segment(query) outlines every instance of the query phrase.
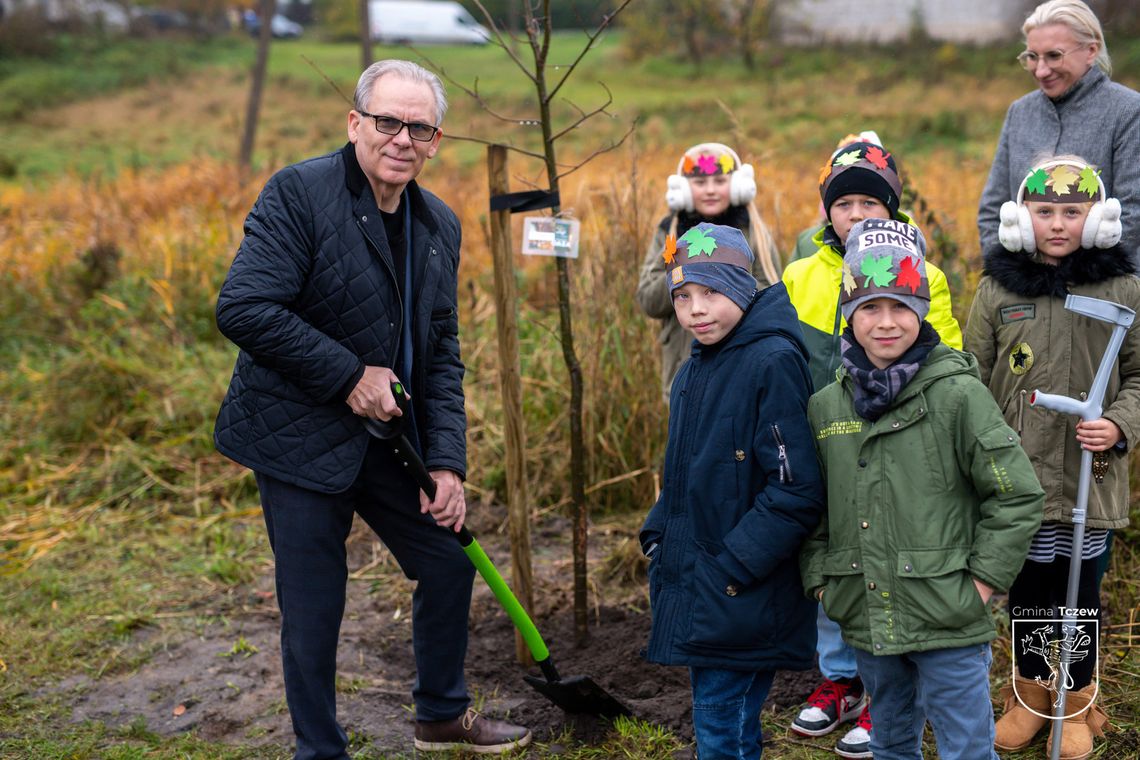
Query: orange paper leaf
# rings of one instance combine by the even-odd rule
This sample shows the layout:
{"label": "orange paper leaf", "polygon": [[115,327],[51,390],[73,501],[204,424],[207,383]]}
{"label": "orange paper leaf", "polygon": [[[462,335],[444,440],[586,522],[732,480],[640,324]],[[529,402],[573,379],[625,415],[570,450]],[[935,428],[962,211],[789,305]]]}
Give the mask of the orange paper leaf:
{"label": "orange paper leaf", "polygon": [[669,234],[666,238],[664,250],[662,256],[667,266],[671,266],[674,260],[676,252],[676,235]]}
{"label": "orange paper leaf", "polygon": [[683,160],[682,169],[682,173],[686,175],[690,174],[693,171],[695,164],[693,160],[690,156],[686,155]]}
{"label": "orange paper leaf", "polygon": [[828,161],[822,166],[820,171],[818,184],[821,186],[824,184],[831,172],[832,165],[830,161]]}

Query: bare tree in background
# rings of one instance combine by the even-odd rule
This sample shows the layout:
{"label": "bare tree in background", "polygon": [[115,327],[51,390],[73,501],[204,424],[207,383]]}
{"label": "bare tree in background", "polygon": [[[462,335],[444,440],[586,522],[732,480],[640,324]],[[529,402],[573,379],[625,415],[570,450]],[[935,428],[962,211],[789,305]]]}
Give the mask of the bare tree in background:
{"label": "bare tree in background", "polygon": [[372,45],[369,0],[359,0],[360,32],[361,51],[362,57],[361,71],[365,70],[374,62],[372,50]]}
{"label": "bare tree in background", "polygon": [[[611,22],[633,0],[623,0],[593,29],[585,32],[585,44],[568,65],[554,65],[548,61],[553,33],[551,18],[551,0],[521,2],[525,38],[521,42],[529,46],[531,61],[527,63],[517,52],[513,35],[500,28],[480,0],[473,0],[492,34],[491,44],[499,45],[534,88],[538,116],[523,119],[504,116],[496,112],[479,92],[477,79],[471,88],[458,83],[439,67],[435,66],[442,76],[476,100],[487,113],[499,120],[520,126],[540,126],[542,133],[542,153],[535,152],[508,145],[508,149],[543,162],[550,193],[558,194],[560,180],[600,155],[619,147],[634,129],[632,124],[621,138],[595,150],[578,164],[568,166],[558,163],[556,149],[558,141],[593,118],[603,115],[612,116],[606,109],[613,103],[610,91],[600,82],[606,97],[603,103],[587,111],[566,100],[576,114],[565,124],[556,128],[551,107],[562,88]],[[560,256],[556,260],[559,298],[560,340],[570,383],[570,452],[571,494],[574,516],[573,542],[573,587],[576,642],[582,646],[588,638],[587,566],[588,508],[586,501],[586,451],[583,434],[583,384],[581,367],[575,351],[572,322],[569,260]],[[552,65],[557,72],[555,81],[550,80]],[[551,212],[557,216],[562,209],[556,204]],[[489,144],[493,142],[469,137],[463,138]]]}
{"label": "bare tree in background", "polygon": [[259,9],[260,25],[256,58],[251,78],[251,85],[239,155],[239,168],[244,173],[248,173],[252,163],[252,157],[259,117],[260,105],[266,77],[267,65],[272,37],[271,21],[276,10],[276,0],[260,0]]}

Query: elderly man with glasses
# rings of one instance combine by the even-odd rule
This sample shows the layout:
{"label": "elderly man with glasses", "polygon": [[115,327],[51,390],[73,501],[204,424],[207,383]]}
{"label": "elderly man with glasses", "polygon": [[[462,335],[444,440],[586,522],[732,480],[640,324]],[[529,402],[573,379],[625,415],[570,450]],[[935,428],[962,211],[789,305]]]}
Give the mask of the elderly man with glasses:
{"label": "elderly man with glasses", "polygon": [[[374,63],[361,75],[347,120],[348,144],[338,151],[284,168],[270,179],[246,219],[244,236],[216,304],[219,329],[240,348],[228,391],[218,415],[214,442],[221,453],[254,470],[274,559],[286,697],[296,737],[296,760],[347,759],[347,736],[336,720],[336,651],[347,593],[346,540],[357,513],[387,546],[408,578],[416,581],[412,604],[417,749],[505,752],[530,742],[529,730],[481,716],[471,709],[463,672],[474,570],[452,535],[465,522],[465,417],[457,315],[457,275],[461,233],[455,213],[415,182],[426,161],[437,153],[447,101],[438,77],[412,62],[389,60]],[[383,444],[369,434],[365,421],[396,418],[420,452],[437,486],[435,499],[427,499]],[[396,381],[409,391],[404,413],[392,393]]]}
{"label": "elderly man with glasses", "polygon": [[1096,167],[1109,195],[1119,199],[1123,209],[1121,246],[1140,264],[1140,93],[1111,80],[1111,64],[1100,21],[1082,0],[1052,0],[1039,4],[1023,23],[1026,48],[1017,59],[1033,78],[1038,89],[1016,100],[1007,112],[989,175],[979,204],[978,229],[983,253],[998,249],[999,210],[1004,202],[1016,197],[1026,174],[1043,158],[1064,154],[1077,154]]}

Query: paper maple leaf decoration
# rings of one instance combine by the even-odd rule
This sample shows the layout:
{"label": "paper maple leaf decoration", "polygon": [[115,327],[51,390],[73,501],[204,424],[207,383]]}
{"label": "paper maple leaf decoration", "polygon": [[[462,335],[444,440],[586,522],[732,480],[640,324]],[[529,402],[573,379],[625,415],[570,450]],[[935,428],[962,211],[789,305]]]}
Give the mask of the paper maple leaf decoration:
{"label": "paper maple leaf decoration", "polygon": [[889,287],[896,276],[889,271],[892,261],[892,254],[886,254],[880,257],[868,256],[864,258],[861,264],[861,274],[867,277],[863,284],[864,289],[869,287],[872,280],[877,287]]}
{"label": "paper maple leaf decoration", "polygon": [[690,174],[693,170],[696,165],[694,161],[690,156],[686,155],[683,159],[682,166],[682,173],[686,174]]}
{"label": "paper maple leaf decoration", "polygon": [[918,270],[918,259],[911,257],[907,257],[902,260],[897,278],[896,285],[909,287],[914,295],[921,285],[921,276]]}
{"label": "paper maple leaf decoration", "polygon": [[721,168],[723,174],[728,174],[735,170],[736,167],[733,158],[728,154],[726,153],[721,155],[717,161]]}
{"label": "paper maple leaf decoration", "polygon": [[717,241],[712,237],[706,234],[703,230],[693,227],[688,230],[679,240],[688,243],[688,252],[687,257],[692,258],[704,253],[711,256],[712,252],[717,248]]}
{"label": "paper maple leaf decoration", "polygon": [[701,172],[707,175],[711,175],[716,173],[718,167],[717,162],[712,156],[703,155],[698,157],[697,162]]}
{"label": "paper maple leaf decoration", "polygon": [[1048,177],[1044,169],[1038,169],[1030,174],[1026,181],[1026,191],[1035,194],[1046,194],[1046,184]]}
{"label": "paper maple leaf decoration", "polygon": [[857,282],[852,274],[848,263],[844,261],[842,269],[842,284],[845,294],[849,295],[857,286]]}
{"label": "paper maple leaf decoration", "polygon": [[822,186],[826,181],[831,172],[832,168],[831,162],[826,162],[821,168],[819,176],[818,185]]}
{"label": "paper maple leaf decoration", "polygon": [[662,254],[664,261],[667,266],[672,266],[675,258],[676,250],[676,235],[670,234],[666,236],[665,247]]}
{"label": "paper maple leaf decoration", "polygon": [[1099,174],[1093,167],[1087,166],[1080,172],[1080,182],[1077,189],[1078,192],[1084,192],[1091,198],[1095,196],[1099,193]]}
{"label": "paper maple leaf decoration", "polygon": [[884,153],[882,149],[876,146],[873,146],[866,150],[865,158],[877,168],[883,170],[888,169],[888,164],[887,160],[891,154]]}
{"label": "paper maple leaf decoration", "polygon": [[1046,184],[1051,186],[1058,195],[1064,195],[1070,192],[1070,187],[1079,181],[1079,177],[1067,166],[1063,165],[1054,168],[1049,179]]}
{"label": "paper maple leaf decoration", "polygon": [[855,149],[842,154],[835,158],[834,165],[850,166],[858,162],[861,157],[860,149]]}

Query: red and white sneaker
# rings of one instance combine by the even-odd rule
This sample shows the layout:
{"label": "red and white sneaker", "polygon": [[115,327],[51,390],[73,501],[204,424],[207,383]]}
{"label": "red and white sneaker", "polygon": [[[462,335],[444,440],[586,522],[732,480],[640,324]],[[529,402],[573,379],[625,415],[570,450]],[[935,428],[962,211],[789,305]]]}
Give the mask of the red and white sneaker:
{"label": "red and white sneaker", "polygon": [[841,723],[859,716],[866,703],[866,695],[861,680],[857,677],[840,681],[825,680],[811,695],[791,726],[792,731],[800,735],[816,737],[826,735],[832,731]]}
{"label": "red and white sneaker", "polygon": [[869,746],[872,723],[869,711],[869,699],[858,717],[855,724],[836,745],[836,752],[840,757],[859,759],[874,757]]}

